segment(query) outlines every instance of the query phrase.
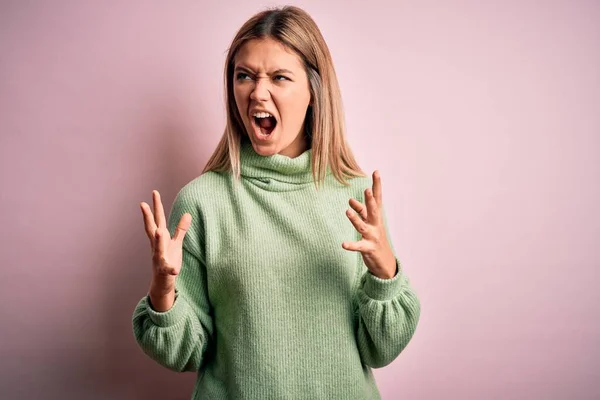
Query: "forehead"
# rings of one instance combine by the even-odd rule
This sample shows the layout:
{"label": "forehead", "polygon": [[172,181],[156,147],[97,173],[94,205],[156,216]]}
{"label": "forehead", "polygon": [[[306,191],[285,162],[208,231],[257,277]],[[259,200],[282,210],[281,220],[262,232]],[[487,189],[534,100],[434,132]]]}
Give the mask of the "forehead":
{"label": "forehead", "polygon": [[304,68],[300,58],[295,52],[279,42],[270,38],[263,39],[253,39],[248,41],[240,48],[235,57],[234,64],[236,66],[242,65],[256,70],[263,69],[283,68],[294,69]]}

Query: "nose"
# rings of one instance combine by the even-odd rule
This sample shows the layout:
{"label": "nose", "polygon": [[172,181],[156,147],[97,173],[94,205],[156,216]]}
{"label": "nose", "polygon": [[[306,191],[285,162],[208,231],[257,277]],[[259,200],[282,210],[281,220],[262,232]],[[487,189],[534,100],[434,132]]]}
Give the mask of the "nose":
{"label": "nose", "polygon": [[251,99],[258,102],[262,101],[266,101],[270,99],[269,82],[269,78],[257,78],[255,82],[256,82],[254,88],[251,93],[250,96]]}

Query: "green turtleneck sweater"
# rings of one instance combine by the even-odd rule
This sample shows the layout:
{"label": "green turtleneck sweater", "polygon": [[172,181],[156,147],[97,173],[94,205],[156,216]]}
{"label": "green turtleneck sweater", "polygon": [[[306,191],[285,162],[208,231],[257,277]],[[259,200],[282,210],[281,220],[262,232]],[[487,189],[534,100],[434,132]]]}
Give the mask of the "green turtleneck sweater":
{"label": "green turtleneck sweater", "polygon": [[392,279],[381,279],[368,272],[360,253],[342,249],[342,241],[359,241],[360,235],[345,215],[350,197],[364,202],[364,189],[372,186],[371,177],[352,178],[348,187],[336,181],[329,169],[324,186],[315,189],[311,169],[312,148],[293,159],[279,154],[266,157],[258,155],[249,143],[244,140],[240,155],[242,180],[237,183],[231,173],[207,172],[188,183],[177,194],[168,219],[171,236],[183,213],[191,213],[193,220],[183,242],[183,265],[176,282],[176,297],[173,307],[164,313],[153,310],[147,295],[139,301],[133,315],[133,333],[138,344],[147,355],[170,370],[198,372],[192,399],[295,399],[381,399],[371,369],[382,367],[393,361],[411,340],[420,317],[420,303],[397,257],[398,272]]}

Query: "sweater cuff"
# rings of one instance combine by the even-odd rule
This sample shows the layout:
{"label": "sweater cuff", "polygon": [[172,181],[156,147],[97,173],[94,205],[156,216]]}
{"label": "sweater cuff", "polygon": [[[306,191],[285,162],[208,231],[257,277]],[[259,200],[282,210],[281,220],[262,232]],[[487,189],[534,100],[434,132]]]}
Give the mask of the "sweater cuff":
{"label": "sweater cuff", "polygon": [[174,325],[183,318],[186,312],[186,307],[188,306],[185,302],[183,298],[179,298],[179,293],[177,289],[175,289],[175,299],[172,307],[168,310],[163,312],[159,312],[153,309],[152,308],[149,294],[146,295],[146,309],[151,321],[156,325],[162,327],[168,327]]}
{"label": "sweater cuff", "polygon": [[396,259],[397,271],[396,275],[392,278],[388,279],[383,279],[379,278],[368,271],[364,274],[363,281],[363,292],[369,297],[375,300],[383,301],[392,299],[398,295],[404,283],[403,275],[401,265],[398,259]]}

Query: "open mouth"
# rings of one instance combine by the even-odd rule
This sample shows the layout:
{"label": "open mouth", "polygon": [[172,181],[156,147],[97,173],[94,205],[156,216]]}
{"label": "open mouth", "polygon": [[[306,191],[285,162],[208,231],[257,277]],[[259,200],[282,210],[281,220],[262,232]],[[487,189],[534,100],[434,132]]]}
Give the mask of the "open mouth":
{"label": "open mouth", "polygon": [[277,120],[272,116],[262,118],[253,116],[251,118],[253,122],[253,126],[255,134],[260,138],[264,139],[269,138],[272,134],[277,124]]}

